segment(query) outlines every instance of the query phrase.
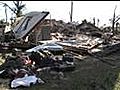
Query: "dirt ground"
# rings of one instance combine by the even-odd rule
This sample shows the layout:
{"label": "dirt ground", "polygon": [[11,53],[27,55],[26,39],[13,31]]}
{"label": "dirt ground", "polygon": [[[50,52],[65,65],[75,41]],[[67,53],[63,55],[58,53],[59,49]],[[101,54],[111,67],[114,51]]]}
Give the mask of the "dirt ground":
{"label": "dirt ground", "polygon": [[[85,56],[80,59],[82,60],[75,60],[76,67],[74,71],[70,72],[64,72],[62,77],[60,77],[58,73],[53,72],[49,71],[47,71],[40,73],[40,78],[45,81],[45,84],[40,84],[31,86],[31,87],[19,89],[22,90],[56,90],[120,90],[120,74],[119,76],[120,70],[120,51],[117,51],[112,54],[101,58],[108,62],[112,63],[115,66],[112,66],[106,63],[101,61],[98,59],[91,56]],[[2,83],[1,78],[0,83],[0,90],[9,90],[8,88],[7,81],[2,80],[6,83]]]}

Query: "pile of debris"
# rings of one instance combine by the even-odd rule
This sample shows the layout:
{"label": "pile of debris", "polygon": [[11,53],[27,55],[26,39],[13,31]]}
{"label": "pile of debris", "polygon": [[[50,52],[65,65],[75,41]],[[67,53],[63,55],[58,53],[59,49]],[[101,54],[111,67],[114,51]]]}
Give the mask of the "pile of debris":
{"label": "pile of debris", "polygon": [[[68,71],[73,71],[75,68],[74,57],[73,55],[79,56],[80,55],[84,56],[85,55],[90,55],[96,58],[101,57],[102,57],[118,50],[120,50],[120,38],[117,36],[112,38],[110,34],[109,36],[100,29],[93,24],[84,20],[81,24],[71,23],[66,23],[61,20],[60,21],[52,20],[44,20],[45,18],[49,13],[50,12],[31,12],[27,14],[26,14],[24,18],[17,24],[11,32],[8,32],[3,35],[1,33],[1,38],[4,37],[0,44],[0,49],[3,54],[7,52],[10,48],[12,55],[10,55],[5,58],[5,62],[0,66],[0,77],[3,78],[9,78],[11,79],[10,83],[10,87],[12,88],[16,88],[20,86],[29,86],[32,84],[40,83],[44,83],[44,81],[39,78],[38,77],[38,72],[42,72],[44,70],[56,71],[57,73]],[[45,39],[50,39],[50,32],[51,34],[52,40],[48,40],[48,41]],[[44,29],[40,28],[42,22]],[[58,51],[60,56],[56,56],[56,55]],[[14,48],[18,48],[13,52],[12,52]],[[17,49],[21,49],[20,53],[19,51],[18,53]],[[41,45],[38,43],[43,43],[41,42],[46,43]],[[51,23],[46,23],[48,21]],[[61,51],[62,53],[61,55],[60,53]],[[48,27],[51,26],[53,27]]]}
{"label": "pile of debris", "polygon": [[74,63],[73,56],[71,56],[71,55],[67,53],[68,54],[62,54],[64,55],[59,58],[58,56],[54,56],[53,54],[48,51],[39,50],[39,51],[34,52],[34,51],[30,53],[26,53],[20,52],[22,53],[17,54],[17,52],[11,55],[12,56],[8,55],[5,60],[5,61],[0,67],[0,78],[4,78],[4,79],[8,78],[12,79],[10,81],[10,87],[12,88],[16,88],[22,86],[28,87],[29,86],[33,84],[42,83],[43,85],[44,81],[39,78],[38,77],[38,72],[43,72],[41,71],[46,69],[45,68],[50,70],[53,71],[59,72],[72,71],[75,69],[75,65]]}

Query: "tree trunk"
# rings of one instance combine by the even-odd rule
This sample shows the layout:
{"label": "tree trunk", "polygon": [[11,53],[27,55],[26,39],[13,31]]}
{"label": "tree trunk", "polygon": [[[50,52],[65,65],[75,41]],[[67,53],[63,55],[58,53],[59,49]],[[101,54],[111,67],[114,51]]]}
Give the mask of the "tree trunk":
{"label": "tree trunk", "polygon": [[116,14],[115,16],[115,11],[117,7],[116,5],[115,7],[113,16],[112,25],[112,31],[113,35],[111,36],[112,38],[115,34],[115,28],[114,30],[115,22],[115,18]]}

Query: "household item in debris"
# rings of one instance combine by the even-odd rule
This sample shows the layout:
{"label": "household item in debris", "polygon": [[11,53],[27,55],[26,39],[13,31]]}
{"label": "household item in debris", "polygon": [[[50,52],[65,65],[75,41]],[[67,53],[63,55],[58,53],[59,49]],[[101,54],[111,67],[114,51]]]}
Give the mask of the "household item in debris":
{"label": "household item in debris", "polygon": [[31,84],[34,85],[38,82],[39,83],[43,83],[45,82],[41,80],[41,79],[36,77],[35,75],[29,76],[26,74],[24,77],[15,79],[11,82],[11,88],[16,88],[20,86],[29,87]]}

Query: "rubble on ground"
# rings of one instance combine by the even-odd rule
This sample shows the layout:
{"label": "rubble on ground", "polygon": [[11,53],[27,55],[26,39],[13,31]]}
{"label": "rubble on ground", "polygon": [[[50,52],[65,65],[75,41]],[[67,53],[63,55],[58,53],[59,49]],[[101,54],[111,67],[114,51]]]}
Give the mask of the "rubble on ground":
{"label": "rubble on ground", "polygon": [[[17,25],[13,30],[13,32],[9,32],[5,34],[5,41],[1,41],[0,45],[0,49],[3,56],[4,55],[9,52],[8,51],[13,54],[11,54],[4,57],[5,61],[4,62],[0,67],[0,78],[4,78],[4,79],[8,78],[11,79],[10,82],[10,87],[12,88],[16,88],[20,86],[30,86],[31,84],[42,83],[42,84],[46,82],[39,77],[38,78],[38,73],[45,71],[50,71],[51,75],[52,74],[58,75],[61,79],[64,77],[64,72],[73,71],[76,69],[75,66],[75,55],[79,60],[79,55],[85,56],[89,55],[99,59],[101,61],[105,63],[109,63],[100,58],[107,55],[108,55],[118,50],[120,50],[120,39],[119,35],[114,35],[116,36],[111,37],[111,32],[106,32],[97,27],[93,24],[84,20],[81,24],[71,23],[66,23],[61,20],[60,21],[52,20],[51,21],[48,19],[44,20],[45,18],[49,13],[50,12],[31,12],[26,15]],[[38,27],[38,23],[40,23],[40,26],[42,21],[46,24],[45,22],[50,21],[51,29],[45,28],[45,32],[41,32],[37,29]],[[35,39],[35,38],[39,38],[33,34],[34,30],[38,30],[39,33],[42,40]],[[47,40],[43,37],[41,37],[42,36],[48,36],[47,39],[49,34],[50,33],[45,33],[47,32],[51,32],[51,40]],[[35,43],[31,42],[34,39],[36,40]],[[48,26],[42,25],[46,28]],[[28,37],[27,42],[26,41],[27,36]],[[31,36],[33,35],[34,37]],[[53,46],[56,45],[55,47]],[[58,55],[55,54],[60,54]]]}
{"label": "rubble on ground", "polygon": [[[70,54],[66,54],[62,56],[59,59],[59,56],[50,56],[52,55],[49,51],[47,52],[40,50],[39,50],[35,52],[34,51],[30,53],[24,53],[22,52],[17,54],[19,55],[14,55],[14,54],[10,56],[9,54],[5,60],[5,62],[1,65],[0,70],[0,78],[10,78],[11,80],[11,88],[16,88],[20,86],[26,86],[26,87],[30,86],[31,83],[35,84],[39,78],[37,76],[36,78],[38,72],[42,72],[42,70],[48,69],[49,66],[49,70],[54,71],[60,73],[58,72],[73,71],[75,68],[74,61],[72,56],[67,56]],[[33,80],[30,82],[26,81],[30,79],[30,78],[35,80]],[[40,78],[41,82],[43,82],[45,81],[42,81]],[[21,84],[19,83],[20,81],[21,83]]]}

